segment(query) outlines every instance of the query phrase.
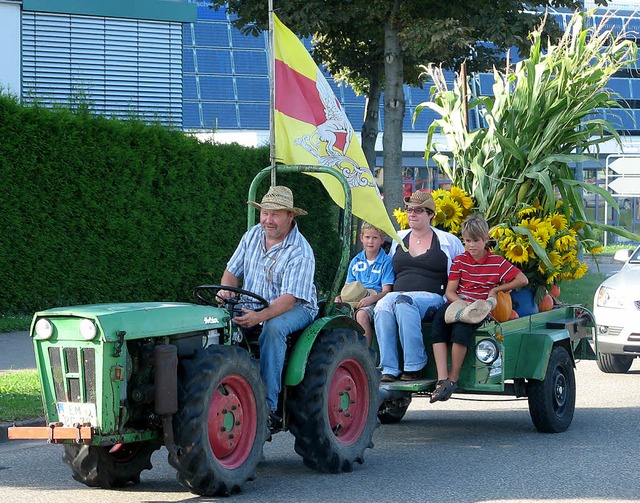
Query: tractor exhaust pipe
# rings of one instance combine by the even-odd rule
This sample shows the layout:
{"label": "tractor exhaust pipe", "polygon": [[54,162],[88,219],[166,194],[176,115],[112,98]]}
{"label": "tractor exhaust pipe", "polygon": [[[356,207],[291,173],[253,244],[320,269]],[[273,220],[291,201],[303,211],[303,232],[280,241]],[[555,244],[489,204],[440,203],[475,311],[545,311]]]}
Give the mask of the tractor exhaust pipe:
{"label": "tractor exhaust pipe", "polygon": [[176,345],[156,345],[153,354],[154,367],[155,371],[154,384],[155,412],[160,415],[162,420],[165,446],[172,455],[177,456],[177,447],[174,441],[173,432],[172,417],[178,410],[177,383],[177,368],[178,364],[177,349]]}

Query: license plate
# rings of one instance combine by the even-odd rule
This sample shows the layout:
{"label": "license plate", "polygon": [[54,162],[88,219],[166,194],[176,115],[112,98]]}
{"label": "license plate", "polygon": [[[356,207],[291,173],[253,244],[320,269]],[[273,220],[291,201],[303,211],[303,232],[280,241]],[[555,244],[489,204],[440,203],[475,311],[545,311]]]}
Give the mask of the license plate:
{"label": "license plate", "polygon": [[95,403],[82,403],[58,402],[57,405],[58,417],[59,421],[63,423],[64,426],[71,427],[80,424],[82,425],[88,423],[93,426],[97,426],[97,416]]}

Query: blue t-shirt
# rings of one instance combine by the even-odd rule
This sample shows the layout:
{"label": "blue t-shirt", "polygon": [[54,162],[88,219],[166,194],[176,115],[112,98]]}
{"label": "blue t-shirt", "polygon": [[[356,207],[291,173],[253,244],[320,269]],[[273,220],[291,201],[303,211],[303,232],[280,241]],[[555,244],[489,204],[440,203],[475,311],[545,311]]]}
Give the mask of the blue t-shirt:
{"label": "blue t-shirt", "polygon": [[363,284],[365,288],[374,290],[378,293],[380,293],[384,285],[393,285],[395,279],[395,275],[392,267],[391,258],[386,254],[384,250],[380,249],[379,254],[371,265],[368,263],[365,250],[363,250],[352,259],[349,265],[346,283],[351,283],[357,281]]}

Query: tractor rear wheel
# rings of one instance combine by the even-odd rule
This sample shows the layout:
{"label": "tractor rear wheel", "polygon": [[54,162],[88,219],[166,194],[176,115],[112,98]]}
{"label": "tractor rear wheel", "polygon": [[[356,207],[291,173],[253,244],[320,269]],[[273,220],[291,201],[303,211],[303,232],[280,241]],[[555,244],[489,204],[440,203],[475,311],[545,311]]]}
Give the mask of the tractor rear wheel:
{"label": "tractor rear wheel", "polygon": [[266,395],[265,388],[260,376],[257,362],[253,361],[245,350],[236,346],[213,345],[200,352],[194,358],[181,361],[179,369],[179,411],[174,417],[174,436],[178,451],[177,456],[169,454],[169,462],[176,469],[179,482],[196,494],[210,496],[231,494],[240,490],[244,482],[254,479],[256,467],[262,458],[263,446],[268,436]]}
{"label": "tractor rear wheel", "polygon": [[289,427],[295,438],[295,449],[307,466],[323,472],[335,473],[352,471],[354,463],[363,463],[365,449],[373,447],[372,434],[378,425],[377,414],[379,403],[379,374],[375,367],[375,358],[364,337],[354,330],[346,329],[334,329],[320,334],[310,352],[304,378],[300,384],[293,388],[288,403],[290,418]]}
{"label": "tractor rear wheel", "polygon": [[118,444],[111,446],[100,446],[69,444],[64,444],[63,462],[71,467],[74,479],[90,487],[98,487],[106,489],[122,487],[130,482],[134,484],[140,483],[140,475],[143,470],[149,470],[153,467],[150,461],[152,453],[161,447],[160,442],[147,441],[123,444]]}

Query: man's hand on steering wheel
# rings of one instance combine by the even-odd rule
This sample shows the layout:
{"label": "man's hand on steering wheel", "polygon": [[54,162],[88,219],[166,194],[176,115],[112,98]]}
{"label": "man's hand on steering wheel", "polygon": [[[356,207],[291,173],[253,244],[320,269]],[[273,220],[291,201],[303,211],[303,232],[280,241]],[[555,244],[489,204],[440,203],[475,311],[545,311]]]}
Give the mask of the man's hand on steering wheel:
{"label": "man's hand on steering wheel", "polygon": [[243,328],[249,328],[259,324],[263,321],[259,312],[244,308],[242,308],[242,315],[234,317],[232,320],[238,325]]}
{"label": "man's hand on steering wheel", "polygon": [[[223,303],[227,306],[233,317],[233,321],[241,327],[246,328],[256,325],[263,321],[258,313],[269,305],[268,301],[262,297],[249,291],[236,287],[225,285],[200,285],[195,288],[193,292],[198,299],[205,304],[214,306],[217,303]],[[258,305],[258,309],[252,310],[238,307],[240,305],[249,303]],[[239,300],[236,295],[249,297],[249,300]],[[241,312],[244,313],[237,316],[233,316]]]}

